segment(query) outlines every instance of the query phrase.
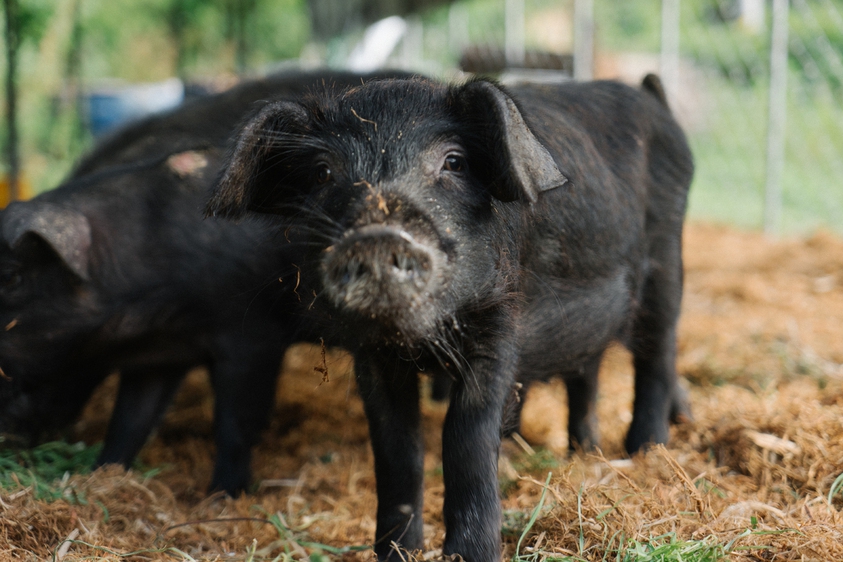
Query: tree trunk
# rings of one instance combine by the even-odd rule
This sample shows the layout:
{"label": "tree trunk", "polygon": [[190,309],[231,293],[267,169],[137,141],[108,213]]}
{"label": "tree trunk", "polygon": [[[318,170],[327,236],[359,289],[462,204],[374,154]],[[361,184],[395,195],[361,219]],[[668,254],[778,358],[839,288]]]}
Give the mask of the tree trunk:
{"label": "tree trunk", "polygon": [[227,28],[226,35],[233,43],[235,60],[234,59],[236,73],[243,75],[247,69],[249,45],[248,40],[249,24],[249,20],[257,5],[257,0],[226,0],[225,7],[227,15],[226,24]]}
{"label": "tree trunk", "polygon": [[249,46],[248,42],[249,20],[256,8],[257,0],[238,0],[237,5],[235,40],[236,56],[235,58],[237,73],[241,75],[247,71]]}
{"label": "tree trunk", "polygon": [[185,5],[184,0],[173,0],[171,3],[167,12],[167,22],[170,34],[175,50],[175,59],[174,64],[176,76],[185,81],[186,52],[185,35],[189,15],[187,12],[188,8]]}
{"label": "tree trunk", "polygon": [[6,25],[5,34],[7,66],[6,85],[7,113],[7,169],[10,200],[13,201],[19,198],[18,182],[19,178],[19,165],[17,115],[17,53],[19,42],[17,11],[17,0],[4,0]]}

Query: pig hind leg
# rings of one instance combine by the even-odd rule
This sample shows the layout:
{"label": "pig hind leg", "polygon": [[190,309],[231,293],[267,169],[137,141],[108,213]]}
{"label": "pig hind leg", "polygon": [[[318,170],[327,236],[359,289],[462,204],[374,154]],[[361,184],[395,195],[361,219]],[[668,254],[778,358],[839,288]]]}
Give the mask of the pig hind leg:
{"label": "pig hind leg", "polygon": [[216,462],[210,490],[222,490],[235,497],[246,490],[251,480],[251,449],[259,441],[262,430],[266,427],[274,401],[276,385],[283,351],[279,349],[255,348],[245,344],[241,346],[231,345],[227,354],[212,365],[210,370],[215,399],[214,421],[217,450]]}
{"label": "pig hind leg", "polygon": [[125,369],[121,372],[118,394],[107,432],[103,448],[95,464],[99,466],[107,464],[119,464],[129,468],[150,434],[157,425],[187,372],[188,366],[179,365],[142,369]]}
{"label": "pig hind leg", "polygon": [[599,446],[599,432],[596,411],[596,404],[598,385],[598,373],[601,360],[601,355],[590,359],[576,375],[562,377],[566,384],[568,407],[568,434],[569,448],[572,452],[577,449],[588,450]]}
{"label": "pig hind leg", "polygon": [[598,374],[602,353],[585,361],[578,370],[567,372],[560,372],[552,367],[556,362],[547,365],[547,359],[532,361],[528,358],[522,362],[521,369],[526,369],[531,375],[519,374],[520,388],[513,390],[512,397],[507,403],[504,414],[502,434],[505,438],[521,430],[521,415],[528,389],[534,381],[548,381],[555,376],[561,376],[566,386],[568,409],[568,434],[569,448],[572,452],[576,450],[589,450],[599,446],[599,431],[596,413],[596,403],[598,388]]}
{"label": "pig hind leg", "polygon": [[675,364],[676,358],[676,331],[682,293],[681,235],[663,237],[651,246],[655,249],[650,254],[650,267],[645,281],[639,310],[634,322],[631,346],[635,373],[635,393],[632,423],[626,438],[625,449],[631,454],[644,448],[649,444],[666,443],[668,439],[668,422],[690,414],[683,391],[678,383]]}

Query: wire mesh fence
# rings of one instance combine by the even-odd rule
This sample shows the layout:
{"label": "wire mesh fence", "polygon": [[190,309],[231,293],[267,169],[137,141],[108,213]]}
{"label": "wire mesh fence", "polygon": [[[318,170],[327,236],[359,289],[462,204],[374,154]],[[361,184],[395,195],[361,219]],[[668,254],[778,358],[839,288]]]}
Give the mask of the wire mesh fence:
{"label": "wire mesh fence", "polygon": [[[407,34],[387,64],[450,77],[454,68],[492,73],[539,67],[583,78],[616,78],[636,84],[648,72],[662,73],[675,111],[689,135],[698,166],[690,202],[690,216],[780,233],[805,232],[821,227],[843,230],[843,0],[624,0],[463,0],[410,20]],[[342,40],[335,41],[332,63],[342,64]],[[780,13],[778,39],[773,30],[776,13]],[[777,67],[775,38],[780,45]]]}
{"label": "wire mesh fence", "polygon": [[843,5],[827,0],[818,1],[794,0],[787,14],[787,1],[784,5],[785,36],[780,38],[782,63],[776,76],[776,51],[773,16],[777,3],[757,2],[754,11],[747,8],[751,2],[731,3],[683,2],[680,47],[683,62],[680,72],[681,88],[676,99],[680,113],[693,119],[688,128],[699,168],[690,207],[694,214],[754,227],[764,224],[769,232],[805,231],[824,225],[839,229],[843,224],[843,91],[838,68],[843,52],[843,22],[839,20]]}

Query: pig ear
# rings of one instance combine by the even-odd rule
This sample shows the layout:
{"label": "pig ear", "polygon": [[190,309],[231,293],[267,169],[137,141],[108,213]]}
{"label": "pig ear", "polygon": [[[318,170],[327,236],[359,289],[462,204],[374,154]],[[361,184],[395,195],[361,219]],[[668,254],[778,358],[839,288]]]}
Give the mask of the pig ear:
{"label": "pig ear", "polygon": [[222,216],[230,218],[240,218],[249,210],[260,210],[275,187],[274,176],[270,156],[290,135],[293,130],[299,130],[306,124],[307,114],[303,106],[294,102],[280,101],[269,104],[245,125],[235,140],[234,146],[226,163],[223,167],[216,187],[206,206],[206,216]]}
{"label": "pig ear", "polygon": [[475,130],[479,129],[479,137],[482,144],[481,151],[486,155],[483,168],[488,170],[487,182],[490,186],[492,195],[498,199],[506,202],[521,199],[533,203],[537,201],[539,193],[564,185],[568,180],[559,169],[548,151],[533,134],[525,122],[521,113],[511,98],[493,83],[486,81],[474,81],[463,86],[457,95],[463,112],[467,114]]}
{"label": "pig ear", "polygon": [[87,217],[78,211],[52,203],[42,201],[12,202],[2,213],[2,235],[8,245],[14,249],[18,248],[25,236],[31,234],[40,237],[51,247],[73,273],[85,281],[90,281],[89,266],[89,255],[91,244],[91,228]]}

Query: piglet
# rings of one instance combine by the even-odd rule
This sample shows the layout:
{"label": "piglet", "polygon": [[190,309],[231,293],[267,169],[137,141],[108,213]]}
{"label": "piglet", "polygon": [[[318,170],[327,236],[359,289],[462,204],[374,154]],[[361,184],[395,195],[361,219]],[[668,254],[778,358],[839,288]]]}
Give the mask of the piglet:
{"label": "piglet", "polygon": [[353,351],[359,391],[365,405],[374,455],[378,500],[375,551],[380,559],[399,559],[394,544],[409,550],[422,548],[423,443],[420,428],[418,371],[427,370],[453,379],[443,434],[445,552],[472,561],[499,561],[501,512],[496,478],[502,414],[515,382],[563,375],[569,387],[571,440],[584,444],[595,443],[594,414],[597,369],[604,350],[616,339],[633,349],[636,370],[634,417],[626,442],[629,452],[668,439],[668,418],[685,408],[675,373],[675,331],[681,296],[681,229],[693,164],[684,135],[671,116],[657,77],[649,76],[640,91],[614,82],[517,87],[508,92],[493,82],[480,80],[450,86],[423,79],[386,80],[268,105],[243,129],[207,208],[209,214],[238,217],[250,212],[274,214],[282,220],[286,243],[300,250],[297,290],[312,330],[330,343]]}

